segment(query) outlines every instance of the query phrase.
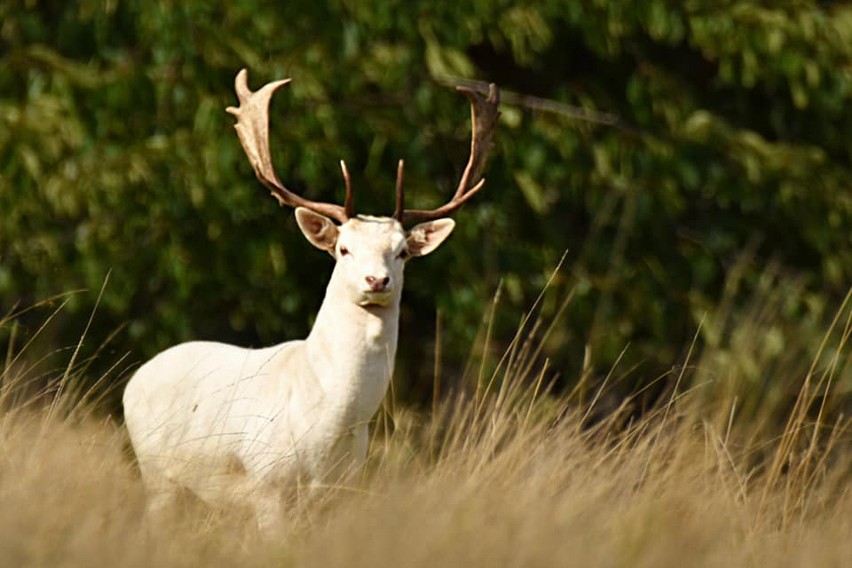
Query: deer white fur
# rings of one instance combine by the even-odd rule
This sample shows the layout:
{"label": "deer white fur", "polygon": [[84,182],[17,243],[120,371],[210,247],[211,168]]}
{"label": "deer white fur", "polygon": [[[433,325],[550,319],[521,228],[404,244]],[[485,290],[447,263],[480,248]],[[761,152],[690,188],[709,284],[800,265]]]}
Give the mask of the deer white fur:
{"label": "deer white fur", "polygon": [[280,514],[282,485],[340,479],[340,475],[365,460],[368,438],[368,422],[379,407],[391,378],[397,344],[399,309],[405,259],[430,253],[451,233],[455,222],[447,218],[420,224],[406,233],[398,221],[390,218],[357,216],[337,228],[330,219],[303,208],[295,210],[299,227],[312,244],[331,253],[337,261],[313,328],[306,339],[255,350],[210,342],[189,342],[167,349],[139,368],[124,393],[125,419],[149,495],[149,508],[164,506],[183,487],[210,503],[253,503],[260,525],[270,525]]}
{"label": "deer white fur", "polygon": [[[185,488],[211,504],[251,504],[260,527],[271,527],[282,514],[284,487],[302,483],[313,485],[336,481],[365,461],[368,443],[368,424],[380,405],[392,376],[397,345],[399,309],[406,259],[425,255],[436,249],[452,232],[455,222],[444,216],[456,210],[484,185],[468,183],[482,168],[498,113],[496,88],[492,85],[487,97],[466,89],[472,104],[471,156],[455,195],[447,204],[429,211],[405,209],[402,185],[403,169],[400,161],[396,186],[397,204],[393,217],[354,215],[349,174],[341,161],[346,185],[346,206],[310,201],[293,193],[282,184],[272,168],[268,144],[268,106],[272,93],[288,81],[274,81],[255,92],[249,91],[245,69],[237,75],[236,88],[241,106],[227,108],[237,119],[236,131],[258,178],[283,205],[294,206],[298,226],[311,244],[331,254],[337,260],[313,327],[307,338],[260,349],[247,349],[222,343],[195,341],[173,346],[142,365],[128,383],[123,398],[125,420],[148,496],[148,510],[162,509]],[[406,231],[404,222],[423,221]]]}

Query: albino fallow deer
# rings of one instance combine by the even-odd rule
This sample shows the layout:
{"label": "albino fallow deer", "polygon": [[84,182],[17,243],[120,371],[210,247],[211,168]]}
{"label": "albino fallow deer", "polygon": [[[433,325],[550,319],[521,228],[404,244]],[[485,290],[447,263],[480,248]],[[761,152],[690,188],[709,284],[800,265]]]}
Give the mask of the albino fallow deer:
{"label": "albino fallow deer", "polygon": [[[392,218],[354,214],[351,183],[345,164],[341,162],[346,189],[345,205],[315,202],[294,194],[281,183],[272,166],[268,142],[268,106],[273,93],[290,80],[273,81],[254,93],[247,87],[247,70],[241,70],[234,83],[240,106],[226,108],[238,120],[235,129],[255,173],[281,205],[294,206],[298,226],[312,245],[331,254],[337,260],[309,337],[261,349],[247,349],[217,342],[191,341],[163,351],[140,367],[128,384],[123,397],[126,424],[148,496],[148,510],[159,509],[185,488],[211,504],[247,503],[253,507],[259,526],[270,526],[282,513],[282,488],[299,483],[318,484],[334,480],[364,462],[368,441],[368,423],[379,408],[393,373],[405,260],[428,254],[440,245],[453,230],[454,221],[445,217],[459,208],[483,187],[484,179],[479,179],[497,122],[498,92],[492,84],[487,95],[463,88],[471,103],[472,136],[469,160],[452,200],[434,210],[404,209],[403,164],[400,160],[396,180],[396,207]],[[405,224],[420,222],[406,231]]]}

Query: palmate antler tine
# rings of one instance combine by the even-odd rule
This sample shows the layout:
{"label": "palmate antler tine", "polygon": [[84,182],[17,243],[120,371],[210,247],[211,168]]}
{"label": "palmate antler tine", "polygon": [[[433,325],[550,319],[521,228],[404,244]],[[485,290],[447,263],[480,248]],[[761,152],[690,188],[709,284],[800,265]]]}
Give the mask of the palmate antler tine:
{"label": "palmate antler tine", "polygon": [[289,83],[290,79],[275,81],[265,85],[253,93],[248,86],[248,74],[246,69],[241,69],[235,79],[235,89],[239,102],[239,107],[227,107],[225,111],[238,118],[235,128],[242,146],[259,181],[271,191],[281,205],[307,208],[343,223],[351,216],[351,188],[347,187],[347,208],[336,204],[313,201],[302,197],[286,188],[275,173],[269,149],[268,110],[271,97],[278,88]]}
{"label": "palmate antler tine", "polygon": [[[457,90],[465,94],[471,102],[471,137],[470,156],[454,196],[449,202],[435,209],[429,210],[404,210],[401,216],[402,222],[407,223],[436,219],[450,214],[458,209],[484,187],[485,180],[481,175],[491,149],[499,115],[499,90],[492,82],[486,95],[467,87],[458,87]],[[471,181],[478,178],[477,182],[471,185]]]}
{"label": "palmate antler tine", "polygon": [[464,93],[471,102],[471,142],[470,157],[458,186],[454,199],[459,198],[467,192],[470,180],[480,178],[493,144],[493,138],[499,116],[499,91],[493,82],[489,87],[488,95],[484,95],[468,87],[458,87],[457,91]]}

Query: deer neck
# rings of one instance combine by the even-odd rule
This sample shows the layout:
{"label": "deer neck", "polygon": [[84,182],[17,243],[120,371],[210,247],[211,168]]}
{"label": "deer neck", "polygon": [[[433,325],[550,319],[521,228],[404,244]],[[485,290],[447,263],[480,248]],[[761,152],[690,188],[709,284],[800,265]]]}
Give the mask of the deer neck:
{"label": "deer neck", "polygon": [[401,282],[395,287],[392,299],[387,306],[360,306],[353,302],[336,271],[332,275],[314,325],[305,343],[309,364],[322,389],[324,402],[340,413],[344,420],[362,422],[369,420],[380,405],[392,375],[397,344]]}

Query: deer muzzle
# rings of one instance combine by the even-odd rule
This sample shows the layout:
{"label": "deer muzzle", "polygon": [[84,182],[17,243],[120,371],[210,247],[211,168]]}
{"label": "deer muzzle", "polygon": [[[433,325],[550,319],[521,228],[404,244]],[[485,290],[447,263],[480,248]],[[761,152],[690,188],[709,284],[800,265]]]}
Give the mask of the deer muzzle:
{"label": "deer muzzle", "polygon": [[366,276],[365,278],[368,288],[369,292],[380,292],[384,291],[388,288],[390,281],[390,277],[388,276],[379,277],[375,276]]}

